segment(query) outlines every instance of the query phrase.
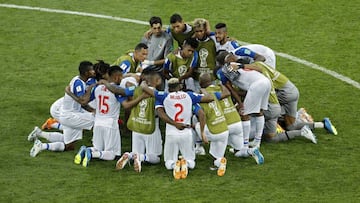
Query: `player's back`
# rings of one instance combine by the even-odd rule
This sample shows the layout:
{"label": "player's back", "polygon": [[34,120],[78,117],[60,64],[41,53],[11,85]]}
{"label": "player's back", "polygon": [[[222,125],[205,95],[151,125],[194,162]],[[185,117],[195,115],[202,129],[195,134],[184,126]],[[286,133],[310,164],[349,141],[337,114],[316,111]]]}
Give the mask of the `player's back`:
{"label": "player's back", "polygon": [[257,82],[258,82],[265,80],[269,80],[264,75],[259,72],[254,70],[244,69],[239,69],[238,72],[240,72],[240,76],[238,79],[240,85],[241,83],[241,86],[239,85],[240,88],[247,91],[251,85]]}
{"label": "player's back", "polygon": [[[77,102],[67,94],[65,93],[62,106],[62,111],[67,112],[81,112],[82,110],[81,104],[80,104]],[[70,91],[75,94],[75,92],[85,92],[86,83],[85,82],[81,80],[79,76],[75,76],[70,82],[69,87],[70,85]]]}
{"label": "player's back", "polygon": [[108,118],[117,121],[118,118],[120,113],[120,106],[119,97],[121,96],[116,96],[103,85],[98,85],[95,89],[94,95],[96,103],[95,123],[101,120]]}
{"label": "player's back", "polygon": [[[177,91],[179,92],[172,92],[168,94],[163,103],[167,115],[176,122],[181,123],[183,123],[189,125],[191,124],[192,110],[192,100],[189,94],[185,92],[181,91]],[[168,132],[179,132],[179,131],[175,126],[168,124],[167,123],[166,130]],[[190,129],[185,129],[182,131],[186,131]]]}
{"label": "player's back", "polygon": [[[276,67],[276,57],[274,51],[268,47],[260,44],[249,44],[247,45],[242,46],[239,48],[246,48],[251,50],[252,51],[265,57],[265,63],[272,67],[274,70]],[[249,62],[252,63],[255,61],[251,58],[247,58],[251,61]]]}

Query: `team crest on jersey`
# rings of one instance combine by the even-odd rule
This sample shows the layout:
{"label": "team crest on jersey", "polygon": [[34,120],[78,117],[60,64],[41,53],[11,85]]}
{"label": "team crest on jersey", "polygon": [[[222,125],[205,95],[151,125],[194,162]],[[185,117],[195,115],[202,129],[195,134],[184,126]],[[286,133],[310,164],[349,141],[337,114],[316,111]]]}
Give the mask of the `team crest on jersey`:
{"label": "team crest on jersey", "polygon": [[178,71],[180,76],[182,76],[187,72],[187,68],[186,65],[181,65],[180,67],[179,65]]}

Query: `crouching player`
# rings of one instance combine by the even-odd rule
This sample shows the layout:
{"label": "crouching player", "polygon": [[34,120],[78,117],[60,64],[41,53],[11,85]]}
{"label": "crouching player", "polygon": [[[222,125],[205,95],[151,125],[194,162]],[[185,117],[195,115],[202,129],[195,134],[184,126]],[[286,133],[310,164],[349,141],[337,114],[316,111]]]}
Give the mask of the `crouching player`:
{"label": "crouching player", "polygon": [[[121,142],[119,128],[118,123],[118,119],[120,112],[120,103],[122,103],[124,97],[115,94],[108,90],[106,86],[101,84],[96,87],[92,92],[91,99],[95,99],[96,105],[96,111],[93,132],[93,147],[82,146],[78,152],[75,156],[74,161],[75,164],[80,164],[81,162],[84,167],[88,166],[91,159],[94,158],[98,158],[104,160],[113,160],[116,156],[120,156],[121,152]],[[122,78],[122,74],[123,70],[118,66],[112,66],[109,70],[109,82],[112,84],[119,85]],[[133,94],[131,89],[124,89],[124,95]]]}
{"label": "crouching player", "polygon": [[[165,165],[168,170],[173,170],[173,175],[175,179],[185,179],[188,174],[188,169],[193,169],[195,166],[195,152],[193,142],[192,131],[190,127],[193,109],[193,105],[203,101],[209,101],[213,99],[209,95],[205,96],[196,94],[191,92],[187,92],[181,91],[182,86],[177,78],[172,78],[168,81],[169,93],[162,92],[150,89],[145,83],[142,83],[143,90],[156,98],[156,109],[160,118],[166,122],[166,136],[164,148],[164,155]],[[201,121],[204,122],[204,115],[199,115]],[[182,155],[179,161],[179,150]],[[202,135],[204,132],[202,128]]]}

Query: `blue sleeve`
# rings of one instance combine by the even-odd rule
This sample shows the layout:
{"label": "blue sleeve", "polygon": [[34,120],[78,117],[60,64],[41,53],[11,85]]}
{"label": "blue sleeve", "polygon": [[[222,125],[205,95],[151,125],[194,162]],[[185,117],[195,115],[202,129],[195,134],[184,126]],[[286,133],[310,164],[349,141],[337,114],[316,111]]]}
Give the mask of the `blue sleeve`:
{"label": "blue sleeve", "polygon": [[131,65],[130,61],[126,60],[122,61],[119,65],[122,70],[123,70],[123,74],[125,74],[129,72],[130,70]]}
{"label": "blue sleeve", "polygon": [[215,32],[210,32],[209,37],[214,36],[215,36]]}
{"label": "blue sleeve", "polygon": [[194,104],[196,103],[200,103],[203,96],[204,95],[199,94],[189,91],[187,93],[190,97],[192,99],[192,103]]}
{"label": "blue sleeve", "polygon": [[231,43],[230,43],[233,48],[236,49],[240,47],[238,43],[236,42],[238,41],[231,41]]}
{"label": "blue sleeve", "polygon": [[165,32],[169,34],[171,34],[171,31],[170,26],[168,27],[167,28]]}
{"label": "blue sleeve", "polygon": [[225,85],[226,84],[228,80],[222,71],[221,68],[217,71],[217,75],[216,73],[218,79],[220,80],[223,85]]}
{"label": "blue sleeve", "polygon": [[196,51],[194,51],[194,54],[193,59],[190,65],[191,68],[196,68],[197,67],[198,59],[198,52]]}
{"label": "blue sleeve", "polygon": [[165,60],[164,66],[163,64],[164,69],[168,70],[170,73],[172,64],[171,62],[167,57]]}
{"label": "blue sleeve", "polygon": [[73,90],[72,90],[74,94],[78,97],[83,96],[85,93],[85,87],[83,83],[80,79],[76,79],[78,80],[75,80],[73,86]]}
{"label": "blue sleeve", "polygon": [[125,95],[128,96],[133,96],[136,86],[130,86],[132,87],[125,88]]}
{"label": "blue sleeve", "polygon": [[169,93],[167,93],[163,91],[159,91],[155,90],[154,93],[155,98],[156,102],[155,101],[155,106],[159,105],[163,105],[163,101],[164,101],[168,94]]}
{"label": "blue sleeve", "polygon": [[127,101],[127,97],[126,97],[119,95],[115,95],[116,98],[118,102],[122,104],[126,99]]}
{"label": "blue sleeve", "polygon": [[86,83],[87,86],[89,86],[96,83],[96,79],[95,78],[92,78],[88,79],[88,81]]}
{"label": "blue sleeve", "polygon": [[198,104],[194,104],[192,108],[193,108],[193,113],[196,115],[198,115],[199,110],[201,110],[201,106],[197,103]]}
{"label": "blue sleeve", "polygon": [[214,93],[217,99],[220,100],[222,96],[221,92],[216,92]]}
{"label": "blue sleeve", "polygon": [[243,47],[241,48],[237,48],[239,49],[234,50],[234,54],[238,56],[247,56],[253,58],[254,58],[256,53],[247,48]]}

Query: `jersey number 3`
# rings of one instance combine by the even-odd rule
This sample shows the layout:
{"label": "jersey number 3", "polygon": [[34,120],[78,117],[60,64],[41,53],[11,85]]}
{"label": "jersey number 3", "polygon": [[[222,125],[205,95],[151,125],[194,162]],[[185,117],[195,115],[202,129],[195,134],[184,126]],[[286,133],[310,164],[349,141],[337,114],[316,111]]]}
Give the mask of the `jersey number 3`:
{"label": "jersey number 3", "polygon": [[175,122],[183,122],[184,120],[183,118],[179,118],[179,117],[183,111],[183,107],[180,103],[176,103],[174,106],[178,109],[179,109],[175,115],[175,120],[174,118]]}
{"label": "jersey number 3", "polygon": [[103,114],[104,114],[108,113],[109,109],[109,105],[108,105],[107,101],[109,98],[109,96],[98,95],[100,96],[98,96],[99,98],[99,111]]}

